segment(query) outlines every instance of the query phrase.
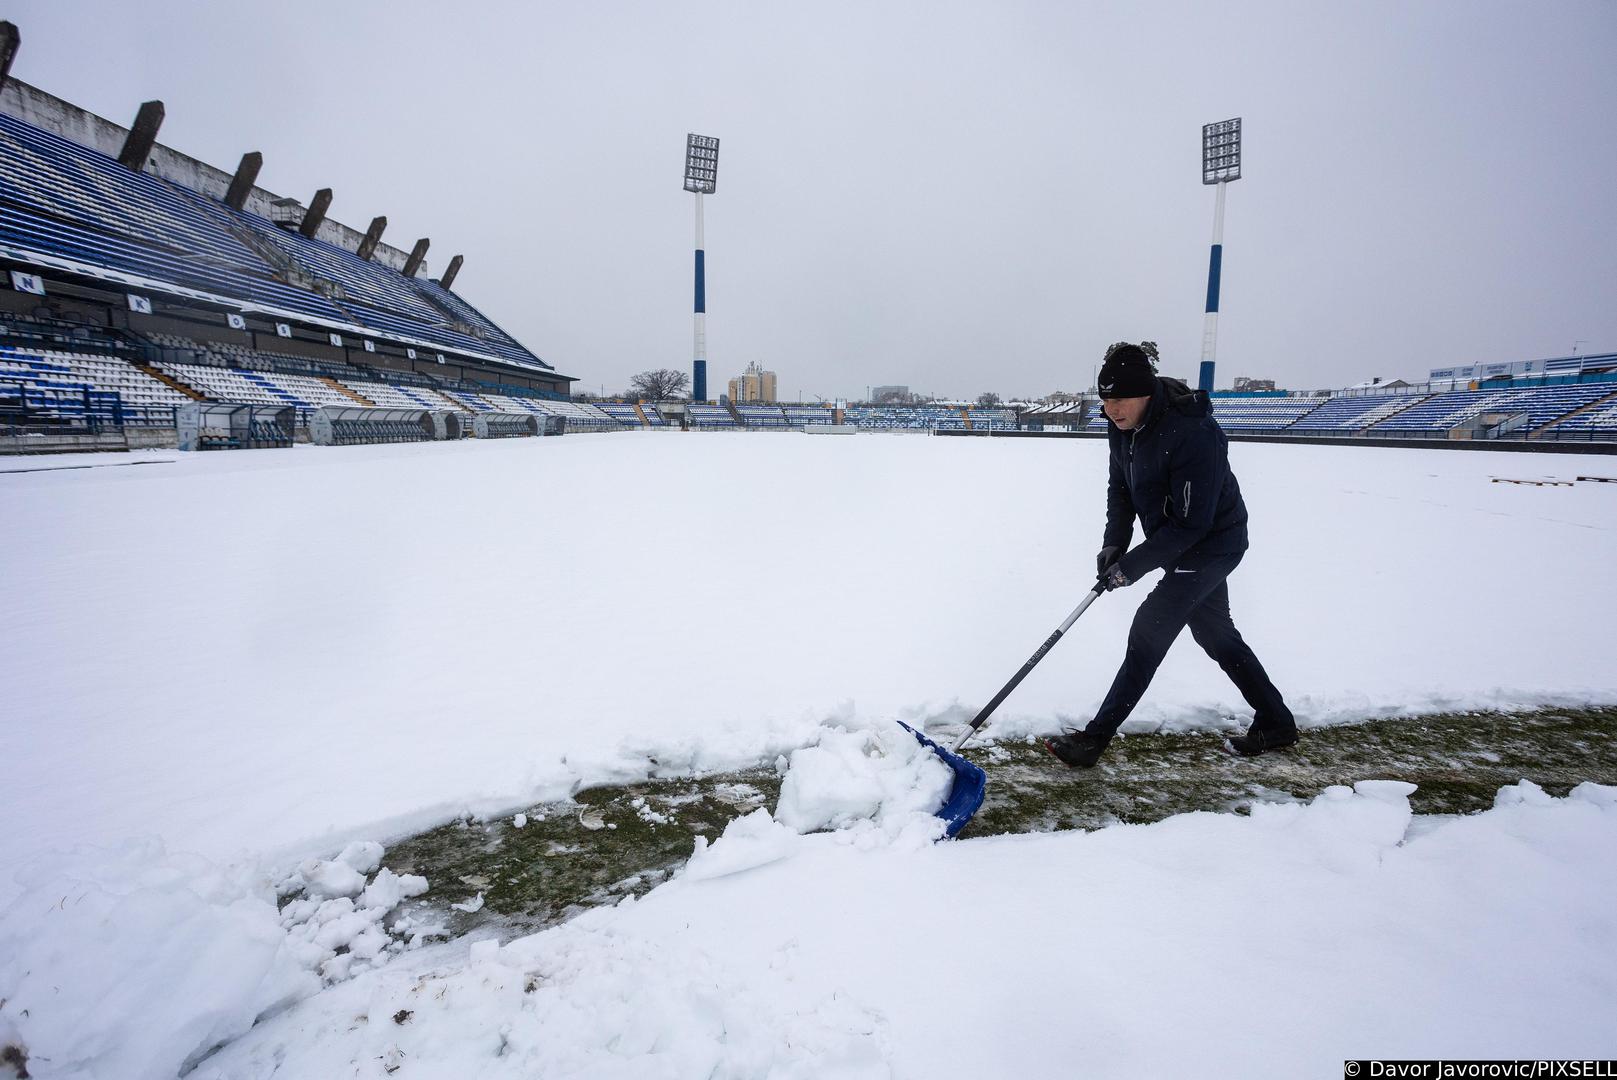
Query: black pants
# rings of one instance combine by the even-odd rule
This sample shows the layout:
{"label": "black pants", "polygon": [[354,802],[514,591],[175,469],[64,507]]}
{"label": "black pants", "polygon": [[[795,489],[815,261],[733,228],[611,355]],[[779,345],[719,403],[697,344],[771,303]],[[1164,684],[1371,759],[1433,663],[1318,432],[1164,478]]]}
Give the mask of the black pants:
{"label": "black pants", "polygon": [[1242,638],[1231,620],[1227,578],[1241,560],[1241,554],[1216,557],[1194,570],[1170,569],[1139,607],[1130,630],[1125,658],[1103,703],[1085,731],[1110,738],[1135,708],[1179,632],[1188,625],[1195,641],[1231,679],[1255,714],[1253,728],[1265,731],[1283,731],[1294,727],[1294,718],[1256,656]]}

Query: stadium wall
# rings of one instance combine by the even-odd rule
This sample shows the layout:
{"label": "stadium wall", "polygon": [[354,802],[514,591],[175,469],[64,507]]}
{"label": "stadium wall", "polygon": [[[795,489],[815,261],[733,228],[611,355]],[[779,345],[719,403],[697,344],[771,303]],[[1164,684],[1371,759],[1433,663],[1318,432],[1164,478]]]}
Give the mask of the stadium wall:
{"label": "stadium wall", "polygon": [[[0,89],[0,110],[46,131],[117,158],[130,130],[11,76]],[[232,174],[157,143],[143,171],[222,201],[232,179]],[[317,238],[355,252],[365,235],[327,216],[317,231]],[[386,243],[378,243],[372,261],[402,272],[409,254]],[[273,201],[284,197],[254,186],[247,197],[246,209],[268,219]],[[427,264],[423,262],[420,275],[427,276]],[[306,197],[298,200],[306,205]]]}

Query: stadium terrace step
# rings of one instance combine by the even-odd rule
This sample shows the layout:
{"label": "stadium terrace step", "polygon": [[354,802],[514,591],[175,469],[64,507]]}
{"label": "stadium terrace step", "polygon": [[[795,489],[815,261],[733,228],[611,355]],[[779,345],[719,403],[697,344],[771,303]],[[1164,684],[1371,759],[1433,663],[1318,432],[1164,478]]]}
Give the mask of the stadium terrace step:
{"label": "stadium terrace step", "polygon": [[344,385],[334,378],[326,377],[320,377],[320,381],[324,382],[334,390],[350,398],[360,405],[372,407],[376,404],[368,400],[352,389]]}
{"label": "stadium terrace step", "polygon": [[143,373],[151,377],[193,400],[200,401],[207,401],[207,397],[193,388],[158,369],[137,361],[131,361],[132,365]]}
{"label": "stadium terrace step", "polygon": [[1358,434],[1368,436],[1370,428],[1375,424],[1383,420],[1390,419],[1428,399],[1429,395],[1417,393],[1410,395],[1404,400],[1390,404],[1379,409],[1373,410],[1366,414],[1364,425],[1358,429]]}

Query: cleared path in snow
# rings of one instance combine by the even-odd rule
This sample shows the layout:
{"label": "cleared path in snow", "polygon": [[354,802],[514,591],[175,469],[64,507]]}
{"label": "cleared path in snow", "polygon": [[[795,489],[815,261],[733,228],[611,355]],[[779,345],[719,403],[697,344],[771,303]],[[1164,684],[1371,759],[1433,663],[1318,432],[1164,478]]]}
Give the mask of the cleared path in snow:
{"label": "cleared path in snow", "polygon": [[[1237,758],[1223,750],[1223,736],[1206,732],[1123,736],[1094,770],[1068,770],[1033,740],[968,746],[966,754],[989,771],[988,798],[961,838],[1098,827],[1119,822],[1147,824],[1181,813],[1242,811],[1256,802],[1307,802],[1331,785],[1386,779],[1417,784],[1410,806],[1420,815],[1471,813],[1491,807],[1498,789],[1527,778],[1559,797],[1584,780],[1617,785],[1617,708],[1500,714],[1458,713],[1306,730],[1297,748],[1254,759]],[[441,922],[455,935],[492,925],[531,930],[654,888],[690,856],[695,835],[715,836],[729,819],[776,802],[780,780],[772,768],[581,790],[574,799],[528,807],[521,828],[509,816],[487,821],[463,819],[390,846],[387,861],[397,872],[423,874],[432,888],[416,905],[417,916]],[[483,909],[468,914],[450,908],[480,892],[486,897]]]}

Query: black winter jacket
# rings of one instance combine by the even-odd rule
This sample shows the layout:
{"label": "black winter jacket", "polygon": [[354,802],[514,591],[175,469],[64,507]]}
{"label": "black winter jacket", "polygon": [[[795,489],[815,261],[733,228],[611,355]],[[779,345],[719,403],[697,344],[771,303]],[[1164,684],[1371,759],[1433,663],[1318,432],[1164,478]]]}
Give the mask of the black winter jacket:
{"label": "black winter jacket", "polygon": [[1126,548],[1132,538],[1134,517],[1139,517],[1147,540],[1124,555],[1119,566],[1131,582],[1155,569],[1166,567],[1196,568],[1206,558],[1243,552],[1248,547],[1247,512],[1235,477],[1229,468],[1226,436],[1212,416],[1211,402],[1205,391],[1193,391],[1181,380],[1160,377],[1141,427],[1127,433],[1108,422],[1110,462],[1104,546]]}

